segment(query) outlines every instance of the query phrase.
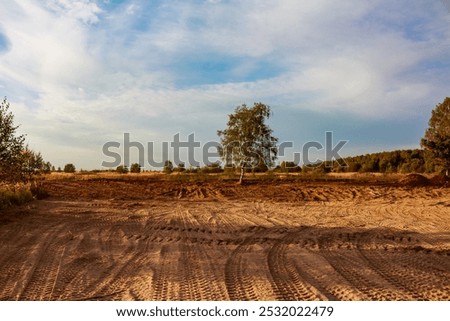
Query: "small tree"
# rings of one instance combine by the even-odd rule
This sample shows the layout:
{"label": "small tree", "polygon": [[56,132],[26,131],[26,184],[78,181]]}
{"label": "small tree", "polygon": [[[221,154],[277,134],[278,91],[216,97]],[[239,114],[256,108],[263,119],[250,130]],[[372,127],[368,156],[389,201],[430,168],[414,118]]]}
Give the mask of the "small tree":
{"label": "small tree", "polygon": [[217,131],[217,133],[221,140],[221,147],[219,151],[226,167],[230,167],[234,166],[240,169],[240,173],[239,183],[242,184],[246,169],[266,168],[271,167],[276,159],[277,153],[276,143],[278,139],[272,136],[272,131],[265,122],[271,115],[271,111],[270,106],[260,103],[254,103],[254,107],[248,107],[244,104],[235,108],[234,114],[230,114],[226,129]]}
{"label": "small tree", "polygon": [[120,165],[116,168],[116,172],[122,174],[127,174],[128,172],[128,167],[124,165]]}
{"label": "small tree", "polygon": [[22,179],[22,166],[25,136],[23,135],[16,135],[16,130],[20,127],[14,125],[14,115],[9,111],[10,105],[6,98],[4,98],[0,105],[0,180],[10,181],[14,181]]}
{"label": "small tree", "polygon": [[48,174],[52,172],[52,168],[54,168],[51,163],[47,161],[47,162],[44,163],[41,172],[45,174]]}
{"label": "small tree", "polygon": [[21,172],[23,176],[24,176],[25,180],[31,180],[34,175],[44,172],[46,168],[46,164],[43,159],[41,154],[35,152],[31,150],[26,146],[22,153],[22,158],[21,165],[22,163]]}
{"label": "small tree", "polygon": [[130,168],[130,172],[133,173],[140,173],[141,171],[141,166],[137,163],[133,163]]}
{"label": "small tree", "polygon": [[67,164],[64,167],[64,172],[67,173],[74,173],[76,170],[75,166],[71,163]]}
{"label": "small tree", "polygon": [[170,160],[166,160],[164,164],[163,172],[167,174],[168,174],[172,173],[173,169],[173,164]]}
{"label": "small tree", "polygon": [[176,168],[173,169],[173,171],[181,173],[181,172],[185,172],[186,171],[185,164],[183,163],[179,163]]}
{"label": "small tree", "polygon": [[446,176],[449,176],[450,162],[450,97],[446,97],[443,102],[437,105],[432,111],[431,117],[429,121],[429,126],[425,133],[424,137],[421,140],[421,146],[427,150],[429,150],[435,158],[441,162],[445,169]]}

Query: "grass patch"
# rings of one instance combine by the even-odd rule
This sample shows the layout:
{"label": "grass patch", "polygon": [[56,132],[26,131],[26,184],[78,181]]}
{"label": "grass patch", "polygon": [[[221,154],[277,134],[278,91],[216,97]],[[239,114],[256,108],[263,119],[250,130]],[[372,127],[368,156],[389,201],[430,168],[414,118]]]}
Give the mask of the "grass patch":
{"label": "grass patch", "polygon": [[0,209],[4,209],[13,206],[21,205],[32,201],[36,199],[43,199],[49,196],[48,192],[39,184],[33,183],[29,183],[25,184],[14,184],[16,185],[8,184],[0,185]]}
{"label": "grass patch", "polygon": [[0,209],[4,209],[11,206],[17,205],[21,205],[34,200],[33,194],[29,185],[15,185],[13,186],[5,186],[0,189]]}

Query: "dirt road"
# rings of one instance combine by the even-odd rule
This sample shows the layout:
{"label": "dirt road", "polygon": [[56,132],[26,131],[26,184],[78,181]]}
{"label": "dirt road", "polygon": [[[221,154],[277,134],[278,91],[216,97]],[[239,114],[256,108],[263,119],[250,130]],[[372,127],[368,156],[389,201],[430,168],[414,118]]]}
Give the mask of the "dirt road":
{"label": "dirt road", "polygon": [[450,300],[450,189],[435,187],[404,187],[332,184],[272,183],[237,186],[231,183],[124,182],[106,181],[57,181],[45,183],[52,197],[0,214],[0,300]]}

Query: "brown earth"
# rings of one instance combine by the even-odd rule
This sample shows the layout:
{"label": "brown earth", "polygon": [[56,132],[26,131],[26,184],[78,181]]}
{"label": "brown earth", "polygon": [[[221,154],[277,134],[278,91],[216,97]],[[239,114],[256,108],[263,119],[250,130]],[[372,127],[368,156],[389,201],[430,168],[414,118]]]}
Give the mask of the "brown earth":
{"label": "brown earth", "polygon": [[450,300],[450,189],[445,187],[345,182],[253,182],[243,187],[232,182],[180,182],[155,179],[141,180],[48,180],[43,182],[51,197],[0,214],[0,300]]}

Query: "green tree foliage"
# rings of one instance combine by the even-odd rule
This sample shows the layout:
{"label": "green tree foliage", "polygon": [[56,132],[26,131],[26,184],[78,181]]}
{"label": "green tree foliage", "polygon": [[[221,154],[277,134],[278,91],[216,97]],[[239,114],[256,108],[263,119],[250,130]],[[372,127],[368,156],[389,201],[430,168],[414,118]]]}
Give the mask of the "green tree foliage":
{"label": "green tree foliage", "polygon": [[25,180],[30,180],[34,175],[44,172],[49,172],[48,164],[43,161],[42,155],[31,150],[26,146],[22,153],[21,158],[22,158],[21,162],[22,166],[21,169],[22,175],[27,179]]}
{"label": "green tree foliage", "polygon": [[201,172],[206,174],[215,173],[222,173],[223,171],[223,169],[221,167],[219,162],[213,162],[215,163],[211,163],[205,166],[200,169]]}
{"label": "green tree foliage", "polygon": [[174,169],[173,164],[170,160],[166,160],[164,165],[163,172],[167,174],[168,174],[172,173],[173,169]]}
{"label": "green tree foliage", "polygon": [[69,163],[64,166],[64,170],[62,170],[66,173],[74,173],[76,170],[75,166],[71,163]]}
{"label": "green tree foliage", "polygon": [[51,173],[54,168],[51,163],[47,161],[48,162],[44,162],[42,168],[41,172],[47,174]]}
{"label": "green tree foliage", "polygon": [[302,168],[292,161],[282,161],[280,165],[280,171],[284,173],[299,172],[303,171],[302,170]]}
{"label": "green tree foliage", "polygon": [[22,163],[24,159],[23,152],[25,148],[24,143],[25,139],[24,135],[17,135],[16,131],[18,127],[14,125],[14,117],[10,110],[10,103],[4,98],[0,105],[0,180],[5,181],[16,181],[22,179]]}
{"label": "green tree foliage", "polygon": [[184,163],[180,163],[176,166],[178,167],[173,168],[173,171],[176,172],[181,173],[186,171],[185,165]]}
{"label": "green tree foliage", "polygon": [[36,174],[48,172],[51,165],[49,162],[45,163],[41,154],[33,151],[25,144],[25,135],[16,135],[16,131],[19,127],[14,125],[14,117],[10,110],[10,105],[5,97],[0,104],[0,181],[14,182],[21,181],[30,181]]}
{"label": "green tree foliage", "polygon": [[128,167],[124,165],[120,165],[116,168],[116,172],[122,174],[127,174],[128,172]]}
{"label": "green tree foliage", "polygon": [[267,168],[272,166],[277,156],[277,149],[276,144],[278,139],[272,136],[272,129],[266,124],[266,120],[271,116],[271,111],[270,106],[260,103],[254,103],[253,107],[248,107],[244,104],[235,108],[234,114],[230,114],[226,129],[216,131],[221,140],[222,147],[219,151],[227,167],[235,166],[241,170],[239,182],[242,183],[244,175],[246,169],[256,169]]}
{"label": "green tree foliage", "polygon": [[439,161],[429,152],[425,150],[416,149],[412,150],[400,150],[376,153],[357,156],[344,158],[345,161],[348,165],[348,167],[341,167],[336,164],[332,170],[339,172],[369,172],[392,173],[431,173],[438,172],[443,168]]}
{"label": "green tree foliage", "polygon": [[443,102],[437,105],[432,111],[431,117],[429,121],[429,126],[425,133],[425,134],[421,141],[421,146],[427,150],[429,150],[436,159],[440,161],[444,168],[447,176],[450,168],[450,97],[446,97]]}
{"label": "green tree foliage", "polygon": [[141,171],[141,166],[137,163],[133,163],[130,168],[130,172],[133,173],[140,173]]}

